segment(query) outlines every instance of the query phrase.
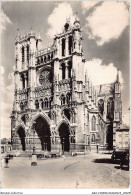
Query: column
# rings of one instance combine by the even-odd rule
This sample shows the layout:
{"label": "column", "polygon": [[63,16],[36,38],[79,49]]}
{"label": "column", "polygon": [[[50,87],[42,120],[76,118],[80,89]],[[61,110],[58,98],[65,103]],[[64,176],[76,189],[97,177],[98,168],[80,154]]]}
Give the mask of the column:
{"label": "column", "polygon": [[22,88],[23,90],[23,80],[21,76],[20,77],[20,86],[19,84],[21,90]]}
{"label": "column", "polygon": [[59,81],[62,80],[62,68],[60,64],[59,71]]}
{"label": "column", "polygon": [[59,53],[60,58],[62,55],[62,40],[60,38],[59,48],[60,46]]}

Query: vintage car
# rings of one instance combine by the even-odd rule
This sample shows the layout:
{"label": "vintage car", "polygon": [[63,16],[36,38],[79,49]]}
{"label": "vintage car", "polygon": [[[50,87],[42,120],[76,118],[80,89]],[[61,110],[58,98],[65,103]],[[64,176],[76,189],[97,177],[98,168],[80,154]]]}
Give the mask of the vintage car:
{"label": "vintage car", "polygon": [[118,150],[113,150],[111,157],[111,158],[114,164],[115,161],[119,161],[121,169],[123,166],[123,165],[127,165],[129,169],[129,155],[130,157],[129,149],[118,149],[120,150],[116,149]]}

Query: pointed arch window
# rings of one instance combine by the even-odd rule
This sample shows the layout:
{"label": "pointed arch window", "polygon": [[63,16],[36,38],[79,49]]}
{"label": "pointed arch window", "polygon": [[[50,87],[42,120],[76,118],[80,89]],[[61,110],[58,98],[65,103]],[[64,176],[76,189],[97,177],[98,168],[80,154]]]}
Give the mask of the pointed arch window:
{"label": "pointed arch window", "polygon": [[92,134],[91,141],[93,143],[95,143],[95,134]]}
{"label": "pointed arch window", "polygon": [[112,120],[114,119],[114,102],[112,97],[110,97],[107,102],[107,119]]}
{"label": "pointed arch window", "polygon": [[62,39],[62,56],[65,56],[65,39]]}
{"label": "pointed arch window", "polygon": [[48,108],[48,100],[49,99],[45,98],[44,103],[45,108]]}
{"label": "pointed arch window", "polygon": [[29,63],[29,45],[27,45],[27,63]]}
{"label": "pointed arch window", "polygon": [[72,66],[72,61],[69,61],[68,64],[68,78],[71,78],[71,74]]}
{"label": "pointed arch window", "polygon": [[92,131],[95,131],[96,129],[96,119],[94,115],[92,118]]}
{"label": "pointed arch window", "polygon": [[22,64],[24,62],[25,58],[25,50],[23,45],[22,50]]}
{"label": "pointed arch window", "polygon": [[44,103],[43,104],[43,99],[40,99],[41,108],[43,109]]}
{"label": "pointed arch window", "polygon": [[65,97],[63,93],[61,96],[61,105],[64,105],[65,103]]}
{"label": "pointed arch window", "polygon": [[35,105],[36,109],[39,109],[39,103],[37,99],[35,102]]}
{"label": "pointed arch window", "polygon": [[24,111],[24,105],[22,101],[20,104],[21,111]]}
{"label": "pointed arch window", "polygon": [[71,55],[72,49],[72,36],[69,36],[69,41],[68,39],[69,46],[68,44],[69,48],[69,55]]}
{"label": "pointed arch window", "polygon": [[63,62],[62,67],[62,79],[65,79],[65,64]]}
{"label": "pointed arch window", "polygon": [[68,105],[70,101],[70,94],[69,92],[66,96],[66,99]]}

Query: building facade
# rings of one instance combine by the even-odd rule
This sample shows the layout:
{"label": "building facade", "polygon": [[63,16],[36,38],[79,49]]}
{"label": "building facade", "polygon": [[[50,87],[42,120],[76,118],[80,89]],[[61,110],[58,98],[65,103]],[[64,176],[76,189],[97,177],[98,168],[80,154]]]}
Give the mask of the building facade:
{"label": "building facade", "polygon": [[42,50],[42,41],[40,35],[37,36],[32,30],[24,36],[20,36],[18,31],[15,42],[15,69],[14,73],[15,83],[13,109],[11,115],[11,136],[13,148],[21,150],[31,150],[35,144],[36,150],[46,150],[50,151],[57,150],[69,151],[74,150],[87,150],[89,146],[91,148],[97,144],[112,149],[115,145],[115,140],[116,130],[120,126],[122,119],[122,107],[119,74],[118,74],[115,82],[107,85],[93,86],[88,75],[88,66],[86,71],[85,64],[86,60],[84,59],[82,45],[82,33],[79,18],[76,16],[73,26],[71,25],[69,20],[67,20],[60,34],[55,35],[52,46]]}

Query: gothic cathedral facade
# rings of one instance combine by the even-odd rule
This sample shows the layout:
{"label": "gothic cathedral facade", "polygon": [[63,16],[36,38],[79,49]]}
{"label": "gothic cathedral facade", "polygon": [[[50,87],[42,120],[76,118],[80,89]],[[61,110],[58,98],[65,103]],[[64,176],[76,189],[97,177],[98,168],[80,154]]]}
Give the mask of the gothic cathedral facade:
{"label": "gothic cathedral facade", "polygon": [[24,36],[17,34],[15,42],[15,64],[14,77],[15,83],[13,109],[11,115],[11,137],[13,149],[22,150],[32,150],[33,146],[35,145],[36,150],[56,151],[61,150],[69,152],[72,150],[79,151],[84,151],[97,145],[97,144],[108,149],[115,147],[115,133],[122,121],[122,104],[119,77],[119,73],[114,83],[97,86],[93,86],[88,76],[88,67],[86,72],[85,69],[85,63],[86,61],[83,56],[81,27],[79,18],[76,16],[75,20],[73,25],[67,20],[60,34],[55,35],[52,46],[42,50],[42,41],[40,35],[37,36],[32,30]]}

